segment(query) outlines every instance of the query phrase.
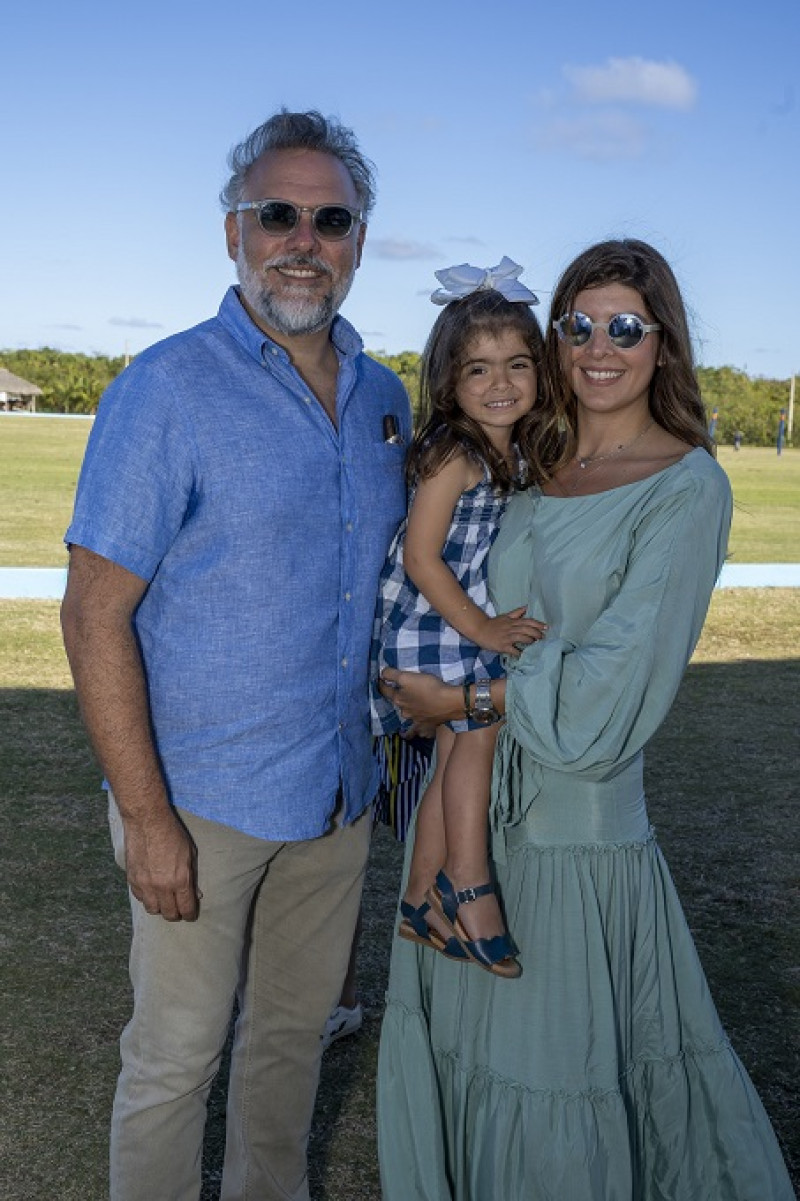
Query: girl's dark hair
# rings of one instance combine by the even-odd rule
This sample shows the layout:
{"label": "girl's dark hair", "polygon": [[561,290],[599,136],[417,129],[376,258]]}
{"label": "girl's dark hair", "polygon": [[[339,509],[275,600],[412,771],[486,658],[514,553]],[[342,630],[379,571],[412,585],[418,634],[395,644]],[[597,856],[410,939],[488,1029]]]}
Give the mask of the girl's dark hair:
{"label": "girl's dark hair", "polygon": [[556,409],[566,434],[561,463],[575,454],[577,404],[570,382],[563,371],[561,345],[551,323],[572,310],[576,296],[583,291],[616,282],[628,286],[639,293],[653,320],[661,325],[660,338],[658,361],[650,386],[649,405],[652,418],[663,428],[692,446],[701,446],[713,454],[713,444],[707,432],[706,416],[694,368],[691,340],[685,306],[673,271],[660,253],[647,243],[632,239],[603,241],[587,249],[566,268],[553,294],[546,341],[546,368]]}
{"label": "girl's dark hair", "polygon": [[518,331],[532,356],[537,373],[537,399],[533,409],[516,423],[511,434],[527,467],[526,484],[547,478],[549,462],[556,457],[559,442],[558,431],[551,405],[544,412],[544,340],[538,323],[529,306],[523,303],[507,301],[499,292],[487,289],[477,291],[446,306],[436,320],[422,355],[420,383],[420,419],[407,459],[407,478],[411,484],[435,475],[457,454],[465,451],[486,463],[493,487],[506,493],[519,484],[507,462],[491,443],[478,423],[463,412],[457,401],[457,386],[471,340],[480,335],[497,336],[509,330]]}

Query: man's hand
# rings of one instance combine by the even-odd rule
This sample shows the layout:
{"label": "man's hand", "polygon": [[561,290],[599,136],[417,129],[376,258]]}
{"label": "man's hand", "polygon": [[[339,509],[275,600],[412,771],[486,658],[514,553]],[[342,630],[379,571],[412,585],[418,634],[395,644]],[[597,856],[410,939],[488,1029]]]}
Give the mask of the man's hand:
{"label": "man's hand", "polygon": [[138,642],[133,629],[133,616],[149,585],[146,580],[83,547],[72,546],[67,587],[62,608],[64,640],[84,721],[94,748],[115,797],[124,826],[127,874],[131,890],[149,914],[161,914],[167,921],[194,920],[198,912],[195,846],[171,805],[152,734],[147,685]]}
{"label": "man's hand", "polygon": [[445,684],[436,677],[428,673],[401,671],[387,667],[382,671],[379,688],[383,696],[394,705],[402,719],[414,723],[408,733],[431,737],[440,723],[464,718],[463,692],[461,688]]}
{"label": "man's hand", "polygon": [[196,883],[196,848],[188,833],[176,815],[169,812],[162,815],[140,819],[124,818],[126,873],[131,891],[150,915],[160,914],[166,921],[195,920],[198,915],[198,902],[200,898]]}

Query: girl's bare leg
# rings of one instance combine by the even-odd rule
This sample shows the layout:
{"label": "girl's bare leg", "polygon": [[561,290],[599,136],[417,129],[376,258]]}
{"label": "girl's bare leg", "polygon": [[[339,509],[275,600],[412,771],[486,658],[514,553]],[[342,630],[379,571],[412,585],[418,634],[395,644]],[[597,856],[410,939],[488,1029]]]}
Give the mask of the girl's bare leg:
{"label": "girl's bare leg", "polygon": [[[441,789],[445,847],[444,870],[457,891],[490,881],[488,846],[488,819],[492,769],[497,733],[496,725],[453,735],[454,744],[446,762]],[[506,927],[496,898],[493,894],[479,898],[460,908],[459,918],[471,938],[490,938],[505,932]]]}
{"label": "girl's bare leg", "polygon": [[[436,732],[436,765],[434,773],[419,803],[416,821],[415,840],[404,899],[415,908],[423,904],[426,892],[433,884],[437,874],[444,866],[446,854],[442,790],[442,785],[447,763],[455,741],[455,735],[447,726],[439,726]],[[451,933],[435,914],[428,912],[426,920],[448,938]]]}

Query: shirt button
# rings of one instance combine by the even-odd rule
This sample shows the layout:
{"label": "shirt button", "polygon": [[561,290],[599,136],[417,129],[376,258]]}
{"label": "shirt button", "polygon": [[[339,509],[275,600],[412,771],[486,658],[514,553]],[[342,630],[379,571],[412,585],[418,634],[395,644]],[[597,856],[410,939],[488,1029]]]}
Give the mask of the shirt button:
{"label": "shirt button", "polygon": [[348,661],[347,657],[343,657],[341,661],[341,666],[345,669],[348,665]]}
{"label": "shirt button", "polygon": [[345,592],[344,597],[347,602],[351,602],[351,594],[349,591]]}
{"label": "shirt button", "polygon": [[352,522],[347,522],[345,528],[348,533],[352,532],[353,528],[353,526]]}

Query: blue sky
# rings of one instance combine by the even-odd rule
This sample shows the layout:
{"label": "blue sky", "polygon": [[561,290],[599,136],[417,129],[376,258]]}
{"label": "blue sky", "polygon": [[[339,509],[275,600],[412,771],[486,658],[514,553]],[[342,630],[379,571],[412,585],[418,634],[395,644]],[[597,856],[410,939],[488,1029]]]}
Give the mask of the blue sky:
{"label": "blue sky", "polygon": [[404,0],[403,5],[363,0],[223,5],[179,0],[28,2],[7,7],[0,26],[4,46],[0,130],[0,348],[53,346],[66,350],[130,354],[213,313],[235,273],[226,255],[218,194],[229,148],[277,107],[317,108],[350,124],[378,168],[378,201],[356,283],[344,309],[374,351],[420,350],[437,311],[429,301],[435,269],[462,261],[489,266],[506,254],[525,266],[523,280],[546,302],[561,268],[586,245],[606,236],[632,235],[654,242],[673,263],[691,310],[699,362],[783,379],[800,370],[797,282],[800,271],[800,1],[763,0],[757,5],[677,0],[668,5],[510,0]]}

